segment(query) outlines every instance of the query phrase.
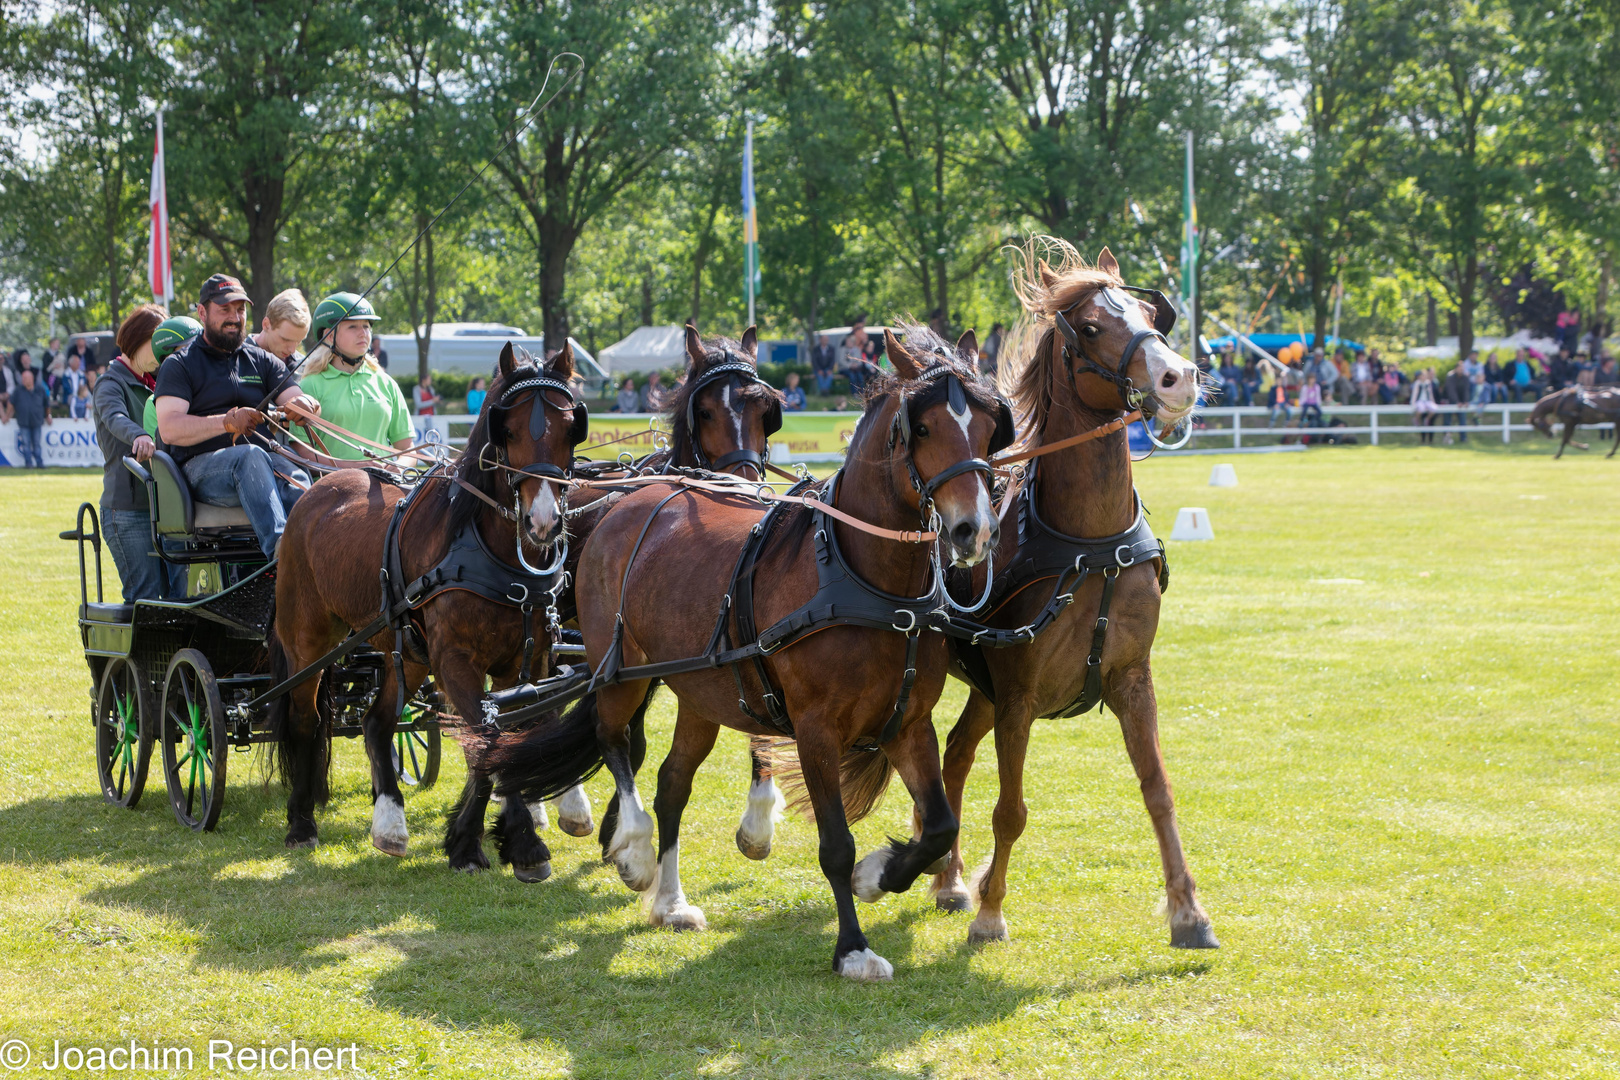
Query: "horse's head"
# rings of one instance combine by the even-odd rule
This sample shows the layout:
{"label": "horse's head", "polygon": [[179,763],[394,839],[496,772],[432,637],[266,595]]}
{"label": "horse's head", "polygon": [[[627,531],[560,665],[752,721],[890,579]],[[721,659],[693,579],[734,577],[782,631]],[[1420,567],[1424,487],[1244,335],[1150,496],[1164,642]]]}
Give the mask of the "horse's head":
{"label": "horse's head", "polygon": [[688,372],[670,399],[675,463],[763,479],[767,439],[782,425],[782,399],[779,393],[757,376],[757,332],[750,326],[738,341],[722,338],[701,339],[693,324],[684,327]]}
{"label": "horse's head", "polygon": [[1056,362],[1067,366],[1067,379],[1084,406],[1097,411],[1139,408],[1169,428],[1190,414],[1199,401],[1199,373],[1197,367],[1170,347],[1166,335],[1176,322],[1176,311],[1160,291],[1125,287],[1112,253],[1104,247],[1094,270],[1059,272],[1040,262],[1039,272],[1056,330],[1052,343]]}
{"label": "horse's head", "polygon": [[489,391],[485,413],[486,439],[478,449],[479,465],[487,468],[490,456],[501,474],[495,486],[513,506],[523,540],[540,548],[555,544],[563,535],[565,487],[575,447],[586,438],[588,421],[586,406],[575,398],[570,383],[575,370],[571,344],[567,344],[548,362],[540,362],[508,342],[501,352],[497,380]]}
{"label": "horse's head", "polygon": [[911,326],[903,343],[885,330],[885,350],[899,383],[891,413],[886,414],[889,454],[904,457],[905,469],[891,469],[899,499],[926,515],[937,516],[937,527],[955,566],[974,566],[988,556],[999,540],[999,523],[990,500],[991,468],[986,459],[1014,441],[1012,409],[977,372],[977,342],[971,330],[952,348],[925,327]]}

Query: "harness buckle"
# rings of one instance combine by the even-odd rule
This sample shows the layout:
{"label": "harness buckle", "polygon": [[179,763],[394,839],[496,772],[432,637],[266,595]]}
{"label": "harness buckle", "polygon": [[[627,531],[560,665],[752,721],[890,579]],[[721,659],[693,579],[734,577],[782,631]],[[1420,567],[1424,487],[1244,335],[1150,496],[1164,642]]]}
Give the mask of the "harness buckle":
{"label": "harness buckle", "polygon": [[1136,561],[1133,547],[1128,544],[1121,544],[1115,549],[1114,556],[1119,568],[1131,567]]}
{"label": "harness buckle", "polygon": [[895,615],[903,615],[909,620],[907,625],[902,625],[897,621],[891,623],[892,628],[899,632],[911,635],[918,631],[918,620],[915,612],[907,609],[895,609]]}
{"label": "harness buckle", "polygon": [[1117,578],[1120,568],[1117,564],[1113,566],[1106,567],[1101,571],[1106,578]]}
{"label": "harness buckle", "polygon": [[515,582],[510,584],[515,589],[521,590],[521,595],[513,595],[510,591],[506,595],[506,599],[520,605],[528,606],[530,597],[528,585],[523,583]]}

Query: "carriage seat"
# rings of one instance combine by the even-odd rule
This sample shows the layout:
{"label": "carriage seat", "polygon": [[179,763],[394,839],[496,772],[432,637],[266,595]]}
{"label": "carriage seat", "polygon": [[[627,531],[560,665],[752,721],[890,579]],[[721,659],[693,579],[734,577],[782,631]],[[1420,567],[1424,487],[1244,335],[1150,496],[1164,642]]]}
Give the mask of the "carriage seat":
{"label": "carriage seat", "polygon": [[178,539],[199,537],[216,538],[239,535],[244,531],[252,537],[251,522],[241,507],[220,507],[194,501],[181,469],[164,450],[154,452],[145,467],[129,456],[124,459],[125,466],[147,485],[154,524],[159,535]]}
{"label": "carriage seat", "polygon": [[92,602],[83,605],[83,617],[88,621],[112,624],[128,624],[134,620],[134,604],[112,603],[98,603]]}

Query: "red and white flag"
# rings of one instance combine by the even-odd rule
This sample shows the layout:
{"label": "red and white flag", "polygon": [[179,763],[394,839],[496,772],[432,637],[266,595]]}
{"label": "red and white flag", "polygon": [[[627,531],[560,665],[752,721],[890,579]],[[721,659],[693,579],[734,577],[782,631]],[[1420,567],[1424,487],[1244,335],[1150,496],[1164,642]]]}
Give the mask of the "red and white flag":
{"label": "red and white flag", "polygon": [[162,111],[158,110],[150,195],[150,234],[149,279],[155,302],[166,305],[172,301],[174,294],[169,249],[168,221],[162,117]]}

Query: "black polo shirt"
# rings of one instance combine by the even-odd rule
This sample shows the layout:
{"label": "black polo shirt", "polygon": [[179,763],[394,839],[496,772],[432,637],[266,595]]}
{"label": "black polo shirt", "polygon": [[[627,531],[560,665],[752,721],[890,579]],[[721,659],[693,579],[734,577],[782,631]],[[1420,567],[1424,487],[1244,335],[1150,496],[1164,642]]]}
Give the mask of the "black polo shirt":
{"label": "black polo shirt", "polygon": [[[282,361],[266,351],[245,341],[229,354],[210,346],[199,334],[163,363],[157,375],[155,397],[177,397],[188,401],[190,415],[210,416],[223,414],[235,407],[257,407],[271,389],[279,385],[282,391],[298,385],[296,377],[288,378],[288,369]],[[176,463],[233,445],[233,437],[228,433],[191,446],[167,446]],[[268,436],[270,429],[261,425],[260,432]]]}

